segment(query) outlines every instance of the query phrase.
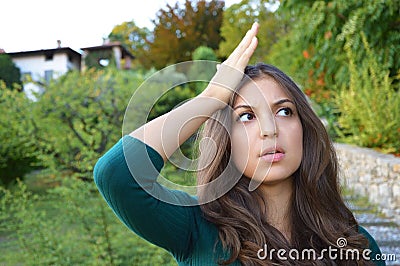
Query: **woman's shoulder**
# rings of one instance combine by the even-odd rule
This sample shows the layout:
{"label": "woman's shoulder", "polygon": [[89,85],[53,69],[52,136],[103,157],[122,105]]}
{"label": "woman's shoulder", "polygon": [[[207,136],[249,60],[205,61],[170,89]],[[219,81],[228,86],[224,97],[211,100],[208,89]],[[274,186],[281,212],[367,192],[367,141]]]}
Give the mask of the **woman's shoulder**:
{"label": "woman's shoulder", "polygon": [[359,225],[358,228],[359,233],[363,234],[367,239],[368,239],[370,248],[371,248],[371,246],[377,247],[378,249],[378,246],[374,238],[363,226]]}
{"label": "woman's shoulder", "polygon": [[369,255],[368,253],[370,259],[374,261],[376,265],[386,265],[384,261],[379,261],[379,258],[381,258],[381,251],[376,241],[372,235],[362,226],[358,225],[359,232],[367,238],[369,244],[368,248],[370,252]]}

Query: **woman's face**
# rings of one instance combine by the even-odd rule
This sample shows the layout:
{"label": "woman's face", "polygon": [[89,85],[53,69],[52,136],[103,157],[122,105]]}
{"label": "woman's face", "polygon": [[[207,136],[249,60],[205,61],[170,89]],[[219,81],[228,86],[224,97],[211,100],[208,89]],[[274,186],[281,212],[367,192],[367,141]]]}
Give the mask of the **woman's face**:
{"label": "woman's face", "polygon": [[276,184],[290,177],[298,168],[301,162],[303,148],[302,141],[303,135],[302,126],[295,106],[293,101],[281,87],[271,77],[265,76],[252,82],[248,83],[239,90],[239,95],[236,99],[233,105],[232,134],[232,152],[233,160],[237,168],[247,177],[251,178],[256,182],[266,184]]}

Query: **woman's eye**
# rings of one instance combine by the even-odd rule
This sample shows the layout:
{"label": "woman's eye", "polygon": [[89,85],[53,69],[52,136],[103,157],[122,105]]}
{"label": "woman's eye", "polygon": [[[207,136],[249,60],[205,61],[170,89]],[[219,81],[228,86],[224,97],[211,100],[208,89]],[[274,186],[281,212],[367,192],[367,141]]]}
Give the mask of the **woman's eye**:
{"label": "woman's eye", "polygon": [[239,115],[239,119],[237,120],[240,120],[242,122],[246,122],[251,120],[255,118],[254,114],[250,113],[241,113],[243,114]]}
{"label": "woman's eye", "polygon": [[284,108],[280,109],[277,113],[277,115],[282,116],[289,116],[293,115],[293,111],[289,108]]}

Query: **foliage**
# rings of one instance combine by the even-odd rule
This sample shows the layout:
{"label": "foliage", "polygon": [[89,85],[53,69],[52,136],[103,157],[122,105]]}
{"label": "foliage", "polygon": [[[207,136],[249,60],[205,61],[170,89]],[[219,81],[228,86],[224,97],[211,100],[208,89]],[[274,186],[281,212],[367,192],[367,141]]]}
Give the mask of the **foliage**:
{"label": "foliage", "polygon": [[343,87],[349,80],[349,74],[346,54],[344,50],[345,45],[352,50],[354,63],[359,66],[367,53],[362,44],[360,32],[364,32],[368,43],[375,52],[378,64],[383,65],[390,70],[390,76],[394,76],[400,67],[400,61],[398,57],[400,37],[400,26],[398,12],[400,8],[400,2],[396,0],[376,1],[343,0],[325,1],[310,1],[288,0],[282,2],[278,11],[279,16],[290,26],[289,32],[272,48],[271,53],[266,59],[288,72],[298,83],[304,85],[304,91],[318,103],[325,103],[329,102],[333,92]]}
{"label": "foliage", "polygon": [[34,128],[30,122],[32,120],[31,103],[25,96],[25,94],[15,89],[14,90],[7,88],[4,82],[0,80],[0,112],[1,116],[0,123],[0,137],[1,141],[0,150],[0,185],[8,186],[11,183],[18,177],[22,177],[26,173],[34,169],[33,165],[36,161],[36,150],[35,145],[36,141],[33,135]]}
{"label": "foliage", "polygon": [[256,20],[260,25],[258,37],[259,44],[252,58],[252,62],[262,61],[268,54],[271,46],[278,40],[284,29],[284,24],[280,22],[280,21],[276,14],[271,11],[271,8],[277,5],[277,1],[273,0],[242,0],[240,3],[234,4],[225,10],[223,16],[223,20],[221,28],[221,35],[223,39],[220,44],[218,53],[220,57],[227,58],[237,45],[250,27]]}
{"label": "foliage", "polygon": [[126,107],[134,89],[143,81],[143,77],[131,72],[121,71],[111,68],[100,70],[91,69],[83,73],[71,72],[50,84],[38,101],[34,103],[33,114],[35,118],[33,122],[35,129],[33,135],[40,150],[38,157],[45,167],[56,171],[69,170],[83,178],[90,176],[97,159],[121,137],[120,131]]}
{"label": "foliage", "polygon": [[[195,61],[193,65],[190,68],[188,72],[188,78],[193,82],[189,86],[194,90],[196,95],[202,92],[206,87],[216,72],[217,57],[215,53],[211,48],[204,46],[200,46],[193,52],[192,56],[192,60]],[[206,60],[210,62],[195,62],[198,60]]]}
{"label": "foliage", "polygon": [[[398,85],[393,84],[393,78],[390,78],[388,69],[381,65],[378,56],[380,55],[370,48],[365,34],[361,33],[361,38],[366,52],[366,56],[361,65],[356,65],[356,62],[353,50],[347,46],[346,51],[349,62],[350,78],[350,82],[348,86],[344,86],[337,96],[336,101],[340,114],[339,121],[339,135],[341,141],[348,142],[362,146],[367,147],[377,148],[385,152],[400,154],[400,91]],[[400,77],[400,71],[397,76]]]}
{"label": "foliage", "polygon": [[[101,69],[107,66],[111,66],[115,67],[116,65],[114,55],[112,50],[104,50],[102,51],[94,51],[89,53],[85,58],[85,66],[87,66],[87,68],[92,68]],[[102,60],[107,60],[107,65],[102,64]]]}
{"label": "foliage", "polygon": [[130,21],[128,22],[124,22],[114,27],[108,37],[112,41],[117,41],[122,43],[127,49],[131,54],[135,55],[136,59],[143,65],[149,65],[147,55],[146,55],[149,50],[149,43],[152,38],[152,33],[147,27],[141,28],[136,25],[134,21]]}
{"label": "foliage", "polygon": [[[204,46],[200,46],[193,52],[192,56],[193,64],[190,68],[187,74],[188,78],[191,82],[189,85],[195,93],[196,96],[201,93],[208,85],[214,75],[215,75],[218,62],[217,61],[217,57],[215,53],[211,48]],[[196,60],[204,60],[208,62],[199,62]]]}
{"label": "foliage", "polygon": [[15,83],[21,85],[22,86],[20,69],[14,64],[11,58],[8,54],[2,53],[4,54],[0,54],[0,80],[3,80],[8,88],[16,88],[21,89],[20,85],[17,87],[13,87],[14,82]]}
{"label": "foliage", "polygon": [[193,51],[198,47],[204,45],[216,50],[221,40],[220,31],[224,2],[214,0],[210,1],[202,0],[196,1],[192,4],[191,0],[186,0],[182,7],[177,3],[173,6],[167,5],[166,9],[160,9],[157,14],[157,18],[153,21],[155,25],[153,39],[149,43],[149,50],[146,54],[149,60],[147,67],[153,66],[158,70],[170,64],[190,60]]}
{"label": "foliage", "polygon": [[149,115],[148,120],[149,121],[157,117],[170,111],[174,108],[181,104],[185,101],[189,99],[194,96],[193,91],[187,86],[179,86],[170,90],[159,98],[159,100],[158,100],[150,111]]}
{"label": "foliage", "polygon": [[40,196],[32,194],[23,183],[19,182],[18,186],[12,190],[7,190],[0,188],[0,234],[4,236],[1,245],[0,261],[9,265],[145,265],[176,265],[173,258],[165,251],[141,239],[128,230],[125,226],[118,221],[115,215],[111,212],[93,184],[74,179],[64,179],[62,186],[50,190],[45,194]]}
{"label": "foliage", "polygon": [[217,59],[217,57],[215,53],[210,47],[205,46],[201,46],[197,48],[193,51],[192,58],[194,60],[205,60],[216,61]]}
{"label": "foliage", "polygon": [[[176,265],[174,259],[165,251],[140,239],[121,224],[107,207],[92,182],[82,182],[91,179],[92,168],[98,158],[118,140],[128,98],[146,77],[138,72],[119,71],[111,68],[101,70],[91,69],[83,73],[71,72],[50,84],[36,102],[29,102],[22,93],[6,89],[4,83],[1,83],[0,105],[6,118],[13,116],[18,120],[12,121],[3,118],[1,132],[4,140],[10,139],[9,145],[2,145],[2,164],[9,165],[4,159],[12,156],[20,150],[22,155],[30,154],[48,169],[26,176],[26,182],[31,183],[32,175],[42,184],[50,182],[54,189],[50,189],[47,193],[33,194],[20,181],[17,188],[8,190],[0,187],[0,250],[0,261],[11,265]],[[157,103],[154,115],[172,108],[179,102],[193,95],[188,87],[179,86]],[[153,80],[155,86],[168,87],[172,77],[185,81],[185,75],[172,69]],[[174,174],[171,178],[179,181],[178,175]],[[13,165],[18,170],[22,165]]]}
{"label": "foliage", "polygon": [[[91,179],[93,167],[98,158],[120,138],[128,101],[147,76],[139,72],[127,71],[120,71],[113,68],[106,68],[102,70],[97,70],[93,68],[83,73],[71,72],[52,82],[45,88],[45,92],[34,102],[28,101],[23,93],[6,89],[4,83],[0,84],[0,106],[4,119],[0,121],[1,128],[0,135],[3,139],[3,144],[0,148],[0,161],[1,179],[3,184],[8,184],[18,177],[22,178],[25,173],[37,167],[47,168],[54,173],[65,172],[83,179]],[[133,124],[130,130],[134,130],[145,122],[163,114],[190,98],[194,96],[194,90],[185,84],[173,88],[170,84],[186,82],[186,76],[170,67],[156,74],[152,72],[146,73],[151,77],[150,88],[142,90],[144,97],[139,101],[148,109],[142,110],[140,105],[132,106],[128,113],[136,118],[140,123]],[[155,97],[161,97],[155,102],[148,102]]]}

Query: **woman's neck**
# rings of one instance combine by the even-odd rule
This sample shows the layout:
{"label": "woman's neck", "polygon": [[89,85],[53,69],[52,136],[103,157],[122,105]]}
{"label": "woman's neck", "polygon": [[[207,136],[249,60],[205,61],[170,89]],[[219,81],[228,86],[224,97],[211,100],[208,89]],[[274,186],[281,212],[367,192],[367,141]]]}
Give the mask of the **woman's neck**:
{"label": "woman's neck", "polygon": [[262,184],[259,188],[261,193],[266,204],[265,208],[265,212],[267,216],[267,220],[269,224],[273,226],[281,232],[289,242],[290,241],[291,229],[290,213],[290,209],[293,192],[293,179],[294,178],[290,177],[281,182],[274,184],[270,184],[266,183]]}

